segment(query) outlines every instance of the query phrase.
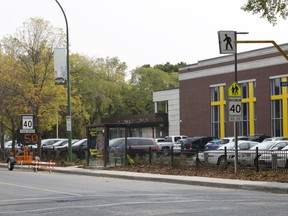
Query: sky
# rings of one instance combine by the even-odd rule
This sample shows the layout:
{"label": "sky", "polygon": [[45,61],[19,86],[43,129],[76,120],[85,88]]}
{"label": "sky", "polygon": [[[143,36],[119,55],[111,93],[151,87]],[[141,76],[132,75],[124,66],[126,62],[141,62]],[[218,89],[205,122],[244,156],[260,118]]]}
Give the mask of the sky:
{"label": "sky", "polygon": [[[273,40],[278,44],[288,43],[288,34],[287,27],[288,21],[280,19],[275,27],[265,19],[261,19],[259,14],[253,15],[240,9],[248,0],[118,0],[59,0],[67,16],[69,29],[70,53],[77,53],[95,58],[117,57],[122,62],[126,63],[129,71],[146,64],[154,65],[167,63],[176,64],[182,62],[193,64],[203,60],[223,56],[219,51],[218,31],[225,31],[250,32],[246,35],[238,35],[237,40]],[[59,27],[66,31],[65,19],[58,4],[53,0],[1,0],[1,11],[0,16],[1,22],[0,38],[15,34],[18,28],[22,27],[24,22],[31,18],[38,17],[48,21],[55,27]],[[239,44],[236,49],[240,52],[271,46],[267,44]]]}

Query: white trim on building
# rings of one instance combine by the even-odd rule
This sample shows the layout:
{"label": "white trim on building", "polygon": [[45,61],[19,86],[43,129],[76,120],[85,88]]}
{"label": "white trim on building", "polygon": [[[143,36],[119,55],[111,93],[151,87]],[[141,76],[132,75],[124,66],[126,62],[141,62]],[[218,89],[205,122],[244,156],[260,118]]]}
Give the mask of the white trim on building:
{"label": "white trim on building", "polygon": [[[196,71],[186,72],[182,74],[179,74],[179,81],[192,79],[221,74],[230,73],[234,70],[235,64],[230,64],[230,65],[218,67],[214,67],[209,69],[198,70]],[[260,68],[288,63],[284,56],[280,55],[282,56],[273,57],[262,59],[251,61],[250,60],[248,65],[246,62],[237,64],[237,71],[240,72],[245,70],[249,70],[259,68]],[[204,66],[208,66],[228,62],[234,62],[234,55],[227,55],[227,56],[204,60],[197,63],[179,69],[179,72],[184,71],[188,69],[196,69]],[[280,52],[273,46],[271,47],[239,53],[237,55],[238,60],[256,57]],[[282,50],[288,50],[288,44],[284,44],[280,46]]]}
{"label": "white trim on building", "polygon": [[170,136],[175,135],[179,135],[180,133],[180,118],[179,89],[173,89],[169,90],[165,90],[161,91],[153,92],[153,101],[155,105],[155,113],[158,113],[157,102],[165,102],[167,105],[166,111],[168,114],[168,122],[169,134]]}

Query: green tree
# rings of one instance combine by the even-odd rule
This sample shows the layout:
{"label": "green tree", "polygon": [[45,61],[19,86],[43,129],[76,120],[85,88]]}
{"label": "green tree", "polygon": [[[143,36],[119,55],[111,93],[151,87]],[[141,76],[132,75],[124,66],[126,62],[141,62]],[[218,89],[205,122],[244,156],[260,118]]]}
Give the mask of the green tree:
{"label": "green tree", "polygon": [[61,107],[63,99],[66,96],[64,86],[55,86],[54,81],[53,49],[57,46],[64,46],[65,36],[62,30],[57,28],[53,28],[50,23],[39,18],[30,18],[28,21],[24,22],[22,27],[18,30],[14,36],[4,37],[1,43],[7,56],[11,58],[13,70],[11,70],[7,76],[7,84],[9,87],[10,91],[14,93],[14,98],[10,98],[8,102],[12,107],[17,107],[17,110],[10,114],[15,118],[20,119],[19,113],[24,114],[34,114],[35,120],[34,125],[40,131],[50,130],[56,121],[56,114]]}
{"label": "green tree", "polygon": [[[163,65],[164,64],[156,64],[156,65],[152,67],[158,69],[159,69],[163,71],[168,73],[179,72],[179,67],[182,67],[187,65],[186,63],[182,62],[179,63],[175,65],[171,64],[168,62]],[[147,65],[143,65],[142,67],[149,68],[151,67],[150,64],[145,64]]]}
{"label": "green tree", "polygon": [[152,97],[153,95],[153,91],[166,90],[164,89],[178,88],[178,73],[174,72],[167,73],[157,68],[141,67],[133,70],[130,82],[129,97],[127,97],[127,106],[132,114],[138,114],[153,113],[154,108],[153,103]]}
{"label": "green tree", "polygon": [[92,124],[99,123],[102,117],[113,116],[119,114],[124,110],[123,105],[123,92],[126,88],[125,75],[126,75],[125,71],[127,67],[125,63],[120,62],[118,58],[98,58],[94,59],[76,54],[72,56],[71,72],[74,77],[73,82],[78,94],[81,98],[82,104],[82,116],[85,124]]}
{"label": "green tree", "polygon": [[15,142],[16,138],[16,131],[19,125],[19,115],[17,120],[14,116],[10,114],[18,111],[14,111],[17,110],[18,106],[12,106],[10,105],[14,103],[9,103],[9,101],[13,102],[15,99],[15,94],[11,89],[9,86],[10,82],[9,81],[9,76],[8,76],[12,71],[13,67],[9,67],[9,65],[11,66],[12,64],[9,58],[3,53],[1,48],[0,53],[0,63],[1,61],[0,68],[0,119],[1,129],[0,133],[1,137],[1,143],[2,159],[4,159],[4,134],[10,134],[10,137],[13,141],[14,142],[12,146],[14,151]]}
{"label": "green tree", "polygon": [[242,8],[242,10],[256,14],[260,13],[261,14],[261,18],[264,18],[268,20],[271,24],[276,25],[277,23],[277,16],[281,17],[284,19],[286,19],[288,15],[288,1],[286,0],[248,0],[248,1]]}

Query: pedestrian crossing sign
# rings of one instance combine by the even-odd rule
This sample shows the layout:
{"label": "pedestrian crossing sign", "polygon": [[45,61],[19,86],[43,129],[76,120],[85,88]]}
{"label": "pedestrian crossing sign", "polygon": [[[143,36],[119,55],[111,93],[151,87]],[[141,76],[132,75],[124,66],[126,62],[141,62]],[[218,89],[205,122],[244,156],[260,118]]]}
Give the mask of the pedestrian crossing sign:
{"label": "pedestrian crossing sign", "polygon": [[238,82],[235,82],[229,87],[228,92],[228,96],[231,97],[242,97],[242,94],[240,86],[236,83]]}
{"label": "pedestrian crossing sign", "polygon": [[218,31],[218,36],[219,44],[220,54],[235,54],[236,52],[236,47],[235,40],[236,36],[235,35],[235,31]]}

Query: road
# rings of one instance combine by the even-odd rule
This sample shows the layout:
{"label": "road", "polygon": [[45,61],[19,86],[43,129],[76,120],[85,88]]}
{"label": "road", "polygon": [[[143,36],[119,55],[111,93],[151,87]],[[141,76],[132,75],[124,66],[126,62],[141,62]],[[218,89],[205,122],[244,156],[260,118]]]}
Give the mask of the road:
{"label": "road", "polygon": [[9,171],[4,168],[0,168],[0,215],[19,215],[24,216],[39,215],[48,216],[53,215],[70,216],[89,215],[98,216],[150,216],[154,215],[173,216],[181,215],[206,216],[256,215],[269,215],[286,216],[288,209],[287,203],[288,195],[277,194],[243,190],[227,189],[186,185],[156,182],[132,180],[77,175],[56,173],[23,171],[19,170]]}

